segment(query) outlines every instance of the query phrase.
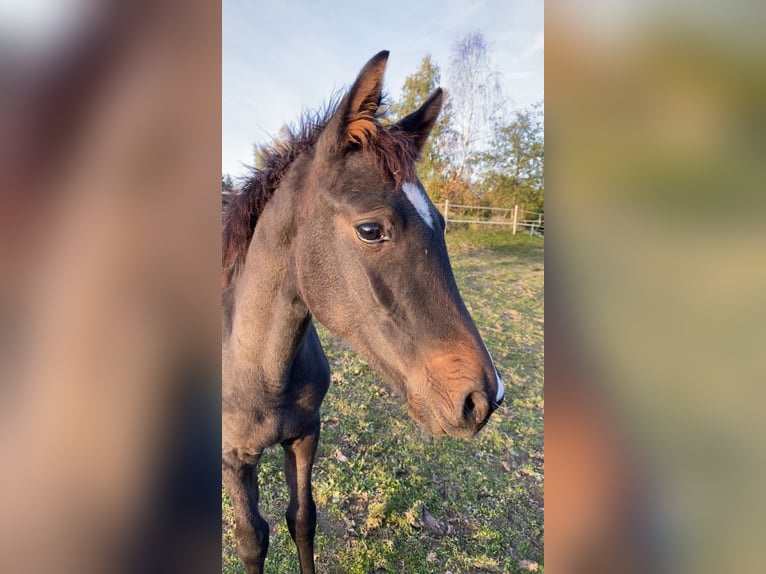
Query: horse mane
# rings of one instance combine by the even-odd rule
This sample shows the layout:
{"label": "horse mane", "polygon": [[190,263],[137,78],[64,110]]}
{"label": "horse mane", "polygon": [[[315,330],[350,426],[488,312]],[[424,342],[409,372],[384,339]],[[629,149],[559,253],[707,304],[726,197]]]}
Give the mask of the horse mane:
{"label": "horse mane", "polygon": [[[251,176],[245,181],[240,190],[226,194],[223,199],[222,230],[222,276],[224,290],[230,285],[233,278],[242,266],[259,217],[290,166],[297,157],[313,147],[337,110],[342,100],[335,95],[324,108],[316,112],[305,112],[297,125],[285,126],[271,143],[260,147],[260,165],[253,167]],[[383,176],[392,178],[398,189],[406,181],[416,181],[415,163],[419,158],[419,152],[411,135],[395,126],[385,127],[381,124],[381,113],[374,113],[349,124],[346,129],[349,138],[344,144],[372,153]]]}

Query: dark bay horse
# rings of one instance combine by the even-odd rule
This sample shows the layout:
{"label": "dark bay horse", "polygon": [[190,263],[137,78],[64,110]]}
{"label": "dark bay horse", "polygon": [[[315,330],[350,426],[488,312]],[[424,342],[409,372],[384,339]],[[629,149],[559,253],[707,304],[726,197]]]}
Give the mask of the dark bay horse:
{"label": "dark bay horse", "polygon": [[330,383],[330,369],[312,321],[314,317],[332,332],[348,341],[407,401],[411,417],[433,433],[469,438],[480,430],[504,397],[504,386],[459,293],[451,270],[444,238],[444,220],[427,197],[415,173],[415,162],[441,110],[443,94],[438,88],[419,109],[387,128],[377,119],[388,52],[383,51],[369,60],[348,92],[322,116],[306,119],[263,155],[263,165],[225,207],[223,234],[223,437],[222,478],[234,508],[239,556],[249,574],[262,572],[268,544],[269,527],[258,511],[257,465],[264,449],[279,442],[285,451],[285,473],[290,497],[286,515],[287,525],[298,550],[302,574],[313,573],[316,512],[311,489],[311,469],[320,431],[320,406]]}

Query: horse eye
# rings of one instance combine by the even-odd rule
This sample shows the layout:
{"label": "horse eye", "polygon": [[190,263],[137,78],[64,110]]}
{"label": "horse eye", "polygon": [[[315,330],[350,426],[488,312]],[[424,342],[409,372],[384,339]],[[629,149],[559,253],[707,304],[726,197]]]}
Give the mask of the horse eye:
{"label": "horse eye", "polygon": [[363,241],[369,243],[376,243],[385,239],[384,237],[382,228],[380,224],[373,222],[367,222],[361,224],[356,227],[357,236]]}

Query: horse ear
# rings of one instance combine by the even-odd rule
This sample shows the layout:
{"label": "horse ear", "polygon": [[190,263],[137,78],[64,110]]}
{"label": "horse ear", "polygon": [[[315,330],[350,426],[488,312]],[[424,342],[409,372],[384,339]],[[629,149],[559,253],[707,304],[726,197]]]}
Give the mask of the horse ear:
{"label": "horse ear", "polygon": [[395,124],[395,128],[400,129],[413,135],[413,140],[419,151],[423,148],[427,139],[435,124],[441,109],[443,101],[443,89],[437,88],[420,108],[405,117]]}
{"label": "horse ear", "polygon": [[376,117],[382,98],[383,78],[389,52],[385,50],[380,52],[370,59],[361,71],[351,88],[341,101],[326,131],[333,140],[331,146],[336,149],[344,148],[350,144],[364,145],[378,128]]}

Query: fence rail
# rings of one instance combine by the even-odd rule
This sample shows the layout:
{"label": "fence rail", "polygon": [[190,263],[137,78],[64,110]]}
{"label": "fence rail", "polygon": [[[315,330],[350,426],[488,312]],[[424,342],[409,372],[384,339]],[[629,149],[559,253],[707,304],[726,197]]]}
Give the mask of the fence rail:
{"label": "fence rail", "polygon": [[[445,224],[448,228],[450,223],[509,226],[515,236],[520,231],[527,231],[530,236],[544,237],[544,213],[527,210],[521,210],[518,205],[511,208],[476,206],[453,204],[447,200],[437,205],[445,220]],[[235,192],[222,191],[222,208],[234,197]]]}
{"label": "fence rail", "polygon": [[445,224],[456,223],[512,226],[514,236],[520,230],[528,231],[529,235],[544,236],[544,213],[527,210],[520,210],[518,204],[511,208],[489,207],[452,204],[446,199],[439,207],[445,219]]}

